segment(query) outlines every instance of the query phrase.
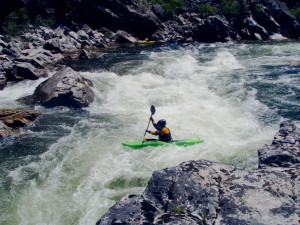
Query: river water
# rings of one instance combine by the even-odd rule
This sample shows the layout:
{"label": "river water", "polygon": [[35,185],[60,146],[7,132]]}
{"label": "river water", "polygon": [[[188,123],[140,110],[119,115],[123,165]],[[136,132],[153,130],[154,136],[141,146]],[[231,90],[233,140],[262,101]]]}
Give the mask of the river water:
{"label": "river water", "polygon": [[[13,139],[0,144],[0,225],[21,225],[44,224],[60,225],[71,224],[94,224],[107,209],[127,194],[140,194],[144,189],[153,171],[178,164],[188,160],[206,159],[231,164],[240,168],[248,169],[257,168],[257,151],[263,144],[270,143],[278,128],[279,123],[284,120],[300,121],[300,42],[255,42],[248,43],[204,44],[175,46],[159,45],[112,48],[108,49],[96,59],[75,62],[69,65],[94,83],[95,100],[86,110],[72,110],[65,108],[47,109],[37,105],[34,109],[46,113],[19,139]],[[155,119],[166,119],[174,139],[189,138],[200,138],[206,140],[202,144],[186,147],[173,146],[135,150],[122,146],[122,142],[142,139],[149,119],[151,105],[155,105],[156,109]],[[0,109],[27,108],[16,100],[31,93],[42,80],[21,83],[0,92]]]}

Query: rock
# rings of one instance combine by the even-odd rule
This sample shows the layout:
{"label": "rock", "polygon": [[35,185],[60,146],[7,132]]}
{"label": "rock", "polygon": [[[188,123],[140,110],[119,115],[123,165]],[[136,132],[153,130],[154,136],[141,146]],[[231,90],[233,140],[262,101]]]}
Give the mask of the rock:
{"label": "rock", "polygon": [[137,39],[133,37],[133,36],[128,33],[124,31],[119,30],[118,32],[117,30],[116,37],[116,43],[122,44],[125,43],[133,43],[137,41]]}
{"label": "rock", "polygon": [[56,53],[60,53],[77,50],[77,49],[81,48],[81,44],[72,38],[68,36],[66,37],[51,39],[45,42],[43,46],[44,49],[55,52]]}
{"label": "rock", "polygon": [[6,75],[4,71],[1,71],[0,74],[0,90],[3,90],[7,83],[7,80]]}
{"label": "rock", "polygon": [[236,32],[233,29],[227,21],[223,18],[219,16],[212,16],[210,17],[209,17],[201,23],[195,26],[193,32],[195,36],[195,39],[200,42],[225,42],[230,40],[234,40],[238,39]]}
{"label": "rock", "polygon": [[7,126],[0,120],[0,140],[7,137],[11,135],[11,129]]}
{"label": "rock", "polygon": [[22,51],[22,53],[23,55],[16,59],[15,60],[15,61],[22,62],[26,62],[31,64],[35,67],[39,69],[42,69],[49,65],[57,64],[63,60],[63,55],[59,53],[55,54],[52,53],[48,50],[46,50],[42,48],[37,48],[33,49],[27,49]]}
{"label": "rock", "polygon": [[285,122],[280,125],[280,131],[275,135],[274,139],[270,145],[266,145],[258,150],[259,160],[259,167],[262,168],[273,166],[271,167],[290,167],[297,163],[300,163],[300,129],[294,124],[289,123]]}
{"label": "rock", "polygon": [[18,110],[0,110],[0,120],[7,126],[14,129],[27,126],[32,124],[40,115],[43,115],[43,113],[32,110],[20,109],[16,109]]}
{"label": "rock", "polygon": [[80,30],[76,33],[78,34],[78,38],[81,40],[89,40],[89,36],[85,31],[81,30]]}
{"label": "rock", "polygon": [[43,69],[38,69],[36,68],[32,65],[28,63],[16,63],[14,67],[15,72],[14,73],[14,80],[16,81],[25,80],[23,79],[35,80],[39,79],[41,77],[47,77],[48,75],[47,71]]}
{"label": "rock", "polygon": [[241,35],[243,38],[253,40],[264,40],[268,38],[269,36],[268,32],[253,19],[253,17],[247,17],[243,22],[245,26],[244,30],[243,28],[243,32]]}
{"label": "rock", "polygon": [[83,49],[80,54],[79,57],[81,59],[89,59],[90,57],[89,53],[88,52],[88,51]]}
{"label": "rock", "polygon": [[[198,161],[193,161],[185,162],[177,166],[154,172],[144,193],[140,196],[129,195],[111,207],[107,213],[102,216],[96,225],[123,224],[238,224],[270,224],[270,221],[276,220],[276,224],[297,224],[298,220],[297,195],[295,191],[295,184],[291,175],[282,169],[275,170],[269,169],[250,171],[246,171],[240,170],[232,166],[201,160]],[[294,169],[294,174],[297,174],[296,169]]]}
{"label": "rock", "polygon": [[[272,0],[266,1],[267,0],[263,1],[263,2],[270,12],[270,14],[274,19],[280,26],[280,32],[284,37],[293,38],[298,37],[299,39],[300,33],[300,26],[299,22],[291,13],[285,4],[281,1]],[[265,28],[269,29],[269,26]]]}
{"label": "rock", "polygon": [[37,104],[38,103],[48,107],[63,106],[72,107],[77,108],[86,107],[93,101],[94,97],[93,92],[88,83],[81,77],[79,73],[68,67],[59,71],[50,78],[39,85],[32,96],[33,104]]}

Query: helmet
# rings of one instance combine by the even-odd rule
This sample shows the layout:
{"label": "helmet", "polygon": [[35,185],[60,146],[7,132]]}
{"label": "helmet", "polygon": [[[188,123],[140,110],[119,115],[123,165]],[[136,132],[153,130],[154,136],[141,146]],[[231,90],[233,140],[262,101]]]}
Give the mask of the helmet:
{"label": "helmet", "polygon": [[167,126],[166,125],[166,120],[162,119],[158,121],[158,124],[163,127]]}

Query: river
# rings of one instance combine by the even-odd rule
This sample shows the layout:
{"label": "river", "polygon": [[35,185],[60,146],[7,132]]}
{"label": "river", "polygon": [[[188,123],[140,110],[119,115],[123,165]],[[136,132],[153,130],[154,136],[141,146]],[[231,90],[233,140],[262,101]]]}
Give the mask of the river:
{"label": "river", "polygon": [[[288,41],[286,42],[258,42],[172,45],[126,46],[107,49],[95,59],[76,61],[69,65],[94,83],[95,101],[85,110],[73,110],[61,107],[50,109],[35,105],[34,109],[46,113],[19,139],[12,139],[0,144],[0,224],[5,225],[40,225],[93,224],[117,201],[127,194],[140,194],[144,189],[153,171],[172,166],[188,160],[206,159],[231,164],[239,168],[252,169],[257,167],[257,149],[263,145],[271,142],[280,122],[284,120],[300,121],[300,41]],[[191,138],[204,138],[204,143],[187,147],[172,146],[134,150],[121,145],[122,142],[142,139],[149,120],[151,104],[157,108],[153,119],[166,119],[174,139]],[[29,108],[16,100],[31,93],[42,80],[19,83],[0,92],[0,109]]]}

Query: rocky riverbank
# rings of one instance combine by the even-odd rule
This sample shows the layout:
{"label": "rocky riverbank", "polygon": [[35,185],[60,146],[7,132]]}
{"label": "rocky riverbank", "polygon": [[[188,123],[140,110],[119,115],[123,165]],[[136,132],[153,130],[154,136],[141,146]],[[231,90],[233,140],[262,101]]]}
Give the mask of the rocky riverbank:
{"label": "rocky riverbank", "polygon": [[[141,43],[137,40],[157,40],[169,42],[220,42],[244,40],[296,39],[300,38],[300,25],[298,19],[291,13],[290,8],[298,5],[287,0],[257,0],[237,1],[236,6],[226,11],[223,5],[218,0],[202,1],[196,0],[185,2],[181,9],[175,12],[152,1],[131,0],[127,1],[100,1],[84,0],[82,1],[74,2],[71,9],[59,18],[63,18],[54,28],[44,27],[33,27],[23,33],[19,39],[8,40],[6,36],[0,36],[0,89],[25,79],[36,79],[47,76],[51,70],[55,70],[69,60],[73,59],[93,57],[107,46],[126,43]],[[13,7],[26,8],[32,12],[42,12],[47,16],[54,16],[48,13],[53,11],[57,14],[57,1],[42,2],[33,0],[29,1],[16,0],[15,4],[8,2],[0,9],[2,16]]]}
{"label": "rocky riverbank", "polygon": [[279,130],[271,144],[266,145],[259,150],[259,169],[251,171],[241,170],[232,166],[203,160],[184,162],[177,166],[154,172],[142,196],[128,195],[111,207],[107,213],[102,216],[96,225],[122,224],[228,224],[298,224],[300,209],[299,202],[300,184],[299,180],[300,168],[300,130],[299,125],[288,123],[282,123]]}

